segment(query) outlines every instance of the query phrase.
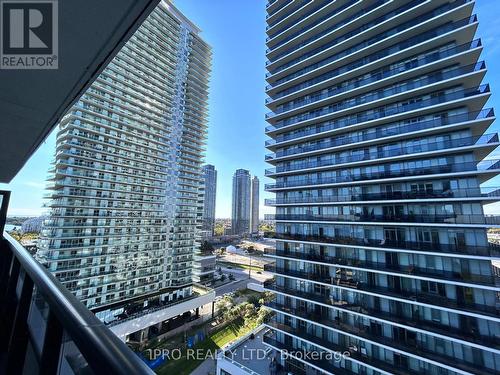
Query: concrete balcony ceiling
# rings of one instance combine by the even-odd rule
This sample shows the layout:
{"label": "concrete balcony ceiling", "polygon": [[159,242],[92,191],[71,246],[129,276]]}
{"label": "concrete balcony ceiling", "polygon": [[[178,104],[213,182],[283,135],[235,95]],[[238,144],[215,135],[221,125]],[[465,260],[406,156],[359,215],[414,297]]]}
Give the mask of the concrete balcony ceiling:
{"label": "concrete balcony ceiling", "polygon": [[0,69],[0,128],[3,134],[0,140],[0,166],[0,182],[10,182],[40,145],[66,112],[87,89],[159,2],[159,0],[111,0],[105,1],[88,0],[84,1],[58,1],[58,69],[36,70],[11,70]]}

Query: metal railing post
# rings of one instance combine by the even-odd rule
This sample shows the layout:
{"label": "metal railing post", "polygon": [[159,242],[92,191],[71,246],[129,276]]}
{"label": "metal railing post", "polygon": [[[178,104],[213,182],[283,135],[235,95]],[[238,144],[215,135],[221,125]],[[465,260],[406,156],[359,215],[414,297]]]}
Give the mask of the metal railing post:
{"label": "metal railing post", "polygon": [[49,309],[41,356],[41,361],[44,365],[41,370],[41,374],[46,375],[54,375],[58,374],[63,337],[63,328],[54,313]]}
{"label": "metal railing post", "polygon": [[24,364],[29,340],[28,323],[28,318],[34,286],[32,281],[28,274],[24,273],[23,281],[21,291],[16,308],[10,336],[7,357],[6,374],[13,374],[24,368]]}
{"label": "metal railing post", "polygon": [[4,318],[3,323],[1,335],[4,339],[2,341],[2,346],[8,347],[9,342],[11,335],[11,330],[12,326],[9,326],[14,319],[17,307],[16,290],[20,272],[20,263],[17,258],[14,257],[10,265],[10,269],[8,271],[6,288],[5,293],[4,304],[1,309],[0,314]]}

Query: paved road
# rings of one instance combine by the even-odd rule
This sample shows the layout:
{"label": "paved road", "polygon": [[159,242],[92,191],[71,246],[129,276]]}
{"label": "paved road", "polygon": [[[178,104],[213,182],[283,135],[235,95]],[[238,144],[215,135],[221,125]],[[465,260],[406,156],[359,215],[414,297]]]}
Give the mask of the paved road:
{"label": "paved road", "polygon": [[224,285],[216,289],[216,296],[220,296],[226,293],[232,292],[239,289],[245,289],[249,280],[247,279],[241,279],[243,280],[238,280],[234,282],[227,284]]}
{"label": "paved road", "polygon": [[230,273],[234,275],[235,281],[221,286],[215,289],[216,293],[216,296],[220,296],[226,293],[232,292],[237,290],[246,288],[249,282],[257,283],[261,283],[266,280],[272,277],[272,273],[264,272],[262,274],[258,274],[252,270],[251,279],[248,278],[248,270],[241,270],[222,268],[223,273],[228,274]]}

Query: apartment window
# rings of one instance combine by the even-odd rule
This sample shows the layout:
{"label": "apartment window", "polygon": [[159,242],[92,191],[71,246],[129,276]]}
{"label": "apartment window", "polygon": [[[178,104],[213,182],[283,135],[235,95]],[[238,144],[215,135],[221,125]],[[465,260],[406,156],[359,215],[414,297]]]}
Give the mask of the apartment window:
{"label": "apartment window", "polygon": [[431,317],[432,321],[439,323],[441,322],[441,314],[439,310],[435,309],[431,309]]}

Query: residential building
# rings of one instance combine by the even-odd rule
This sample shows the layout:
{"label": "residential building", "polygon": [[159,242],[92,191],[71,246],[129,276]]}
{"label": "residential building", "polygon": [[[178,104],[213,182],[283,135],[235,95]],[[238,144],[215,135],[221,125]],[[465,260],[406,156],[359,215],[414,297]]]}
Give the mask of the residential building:
{"label": "residential building", "polygon": [[[201,238],[201,245],[196,247],[194,255],[193,262],[192,278],[195,283],[199,283],[203,285],[210,285],[213,281],[215,270],[215,263],[216,257],[211,250],[211,246],[206,242],[213,237],[213,230],[215,223],[215,219],[207,221],[206,218],[206,177],[207,175],[205,170],[206,164],[204,167],[204,181],[200,187],[198,194],[198,201],[197,216],[200,228],[199,234]],[[207,229],[206,223],[212,222],[211,229]]]}
{"label": "residential building", "polygon": [[214,165],[207,164],[203,166],[204,180],[204,196],[203,225],[202,230],[210,237],[214,235],[215,216],[216,208],[217,172]]}
{"label": "residential building", "polygon": [[233,176],[232,199],[232,223],[231,221],[232,229],[232,234],[239,235],[244,234],[248,234],[250,231],[251,205],[251,180],[250,171],[243,169],[238,169]]}
{"label": "residential building", "polygon": [[216,255],[211,252],[205,252],[199,249],[195,253],[194,257],[193,272],[193,281],[205,285],[209,285],[213,282],[216,268]]}
{"label": "residential building", "polygon": [[38,233],[41,231],[43,222],[47,218],[44,216],[37,216],[39,217],[30,218],[24,221],[21,226],[21,232],[24,233]]}
{"label": "residential building", "polygon": [[[285,371],[295,374],[500,374],[499,281],[491,262],[500,257],[500,246],[488,243],[487,228],[498,227],[498,217],[484,215],[483,205],[500,200],[500,191],[482,187],[500,172],[500,161],[487,157],[499,144],[498,135],[487,130],[495,119],[493,109],[484,107],[490,95],[490,85],[482,83],[487,68],[481,59],[482,42],[474,37],[478,24],[472,0],[335,1],[302,1],[270,0],[267,5],[267,101],[267,146],[272,152],[265,159],[274,166],[265,173],[276,181],[264,187],[277,195],[266,203],[276,208],[276,247],[265,251],[276,263],[265,268],[276,276],[263,286],[277,296],[268,306],[277,313],[267,325],[272,331],[263,341],[277,352],[288,352],[288,359],[278,356]],[[318,353],[312,359],[303,353]]]}
{"label": "residential building", "polygon": [[[0,226],[2,237],[0,244],[0,342],[0,372],[4,374],[20,374],[26,372],[53,374],[118,374],[155,375],[153,371],[125,343],[121,341],[72,294],[57,281],[44,266],[34,261],[31,254],[4,230],[10,195],[23,199],[23,191],[13,186],[13,192],[0,191]],[[50,14],[51,6],[65,26],[55,30],[61,48],[59,68],[49,71],[15,71],[0,68],[0,79],[2,90],[0,101],[0,128],[4,131],[0,141],[0,183],[10,183],[27,161],[43,143],[64,113],[71,108],[73,101],[86,91],[88,87],[119,51],[122,46],[155,8],[159,1],[141,0],[88,0],[84,2],[77,1],[61,2],[46,2],[42,11],[44,15]],[[31,9],[40,10],[38,2],[12,4],[27,15]],[[22,223],[16,220],[13,224],[18,226]],[[8,5],[3,1],[1,7]]]}
{"label": "residential building", "polygon": [[[211,62],[211,48],[199,37],[200,30],[168,1],[162,1],[111,61],[95,81],[61,120],[57,132],[55,160],[50,171],[48,199],[49,216],[44,225],[37,256],[62,283],[68,289],[103,321],[112,324],[125,320],[119,331],[124,340],[148,337],[148,325],[155,325],[155,331],[161,331],[166,320],[176,316],[165,312],[172,303],[178,313],[180,300],[185,311],[192,310],[204,303],[209,293],[198,302],[192,280],[193,256],[200,244],[199,231],[201,225],[199,193],[203,180],[202,169],[207,123],[208,84]],[[134,315],[145,316],[150,311],[156,311],[156,315],[133,322]]]}
{"label": "residential building", "polygon": [[259,180],[257,176],[252,177],[251,192],[251,216],[250,229],[252,233],[257,233],[259,230]]}

